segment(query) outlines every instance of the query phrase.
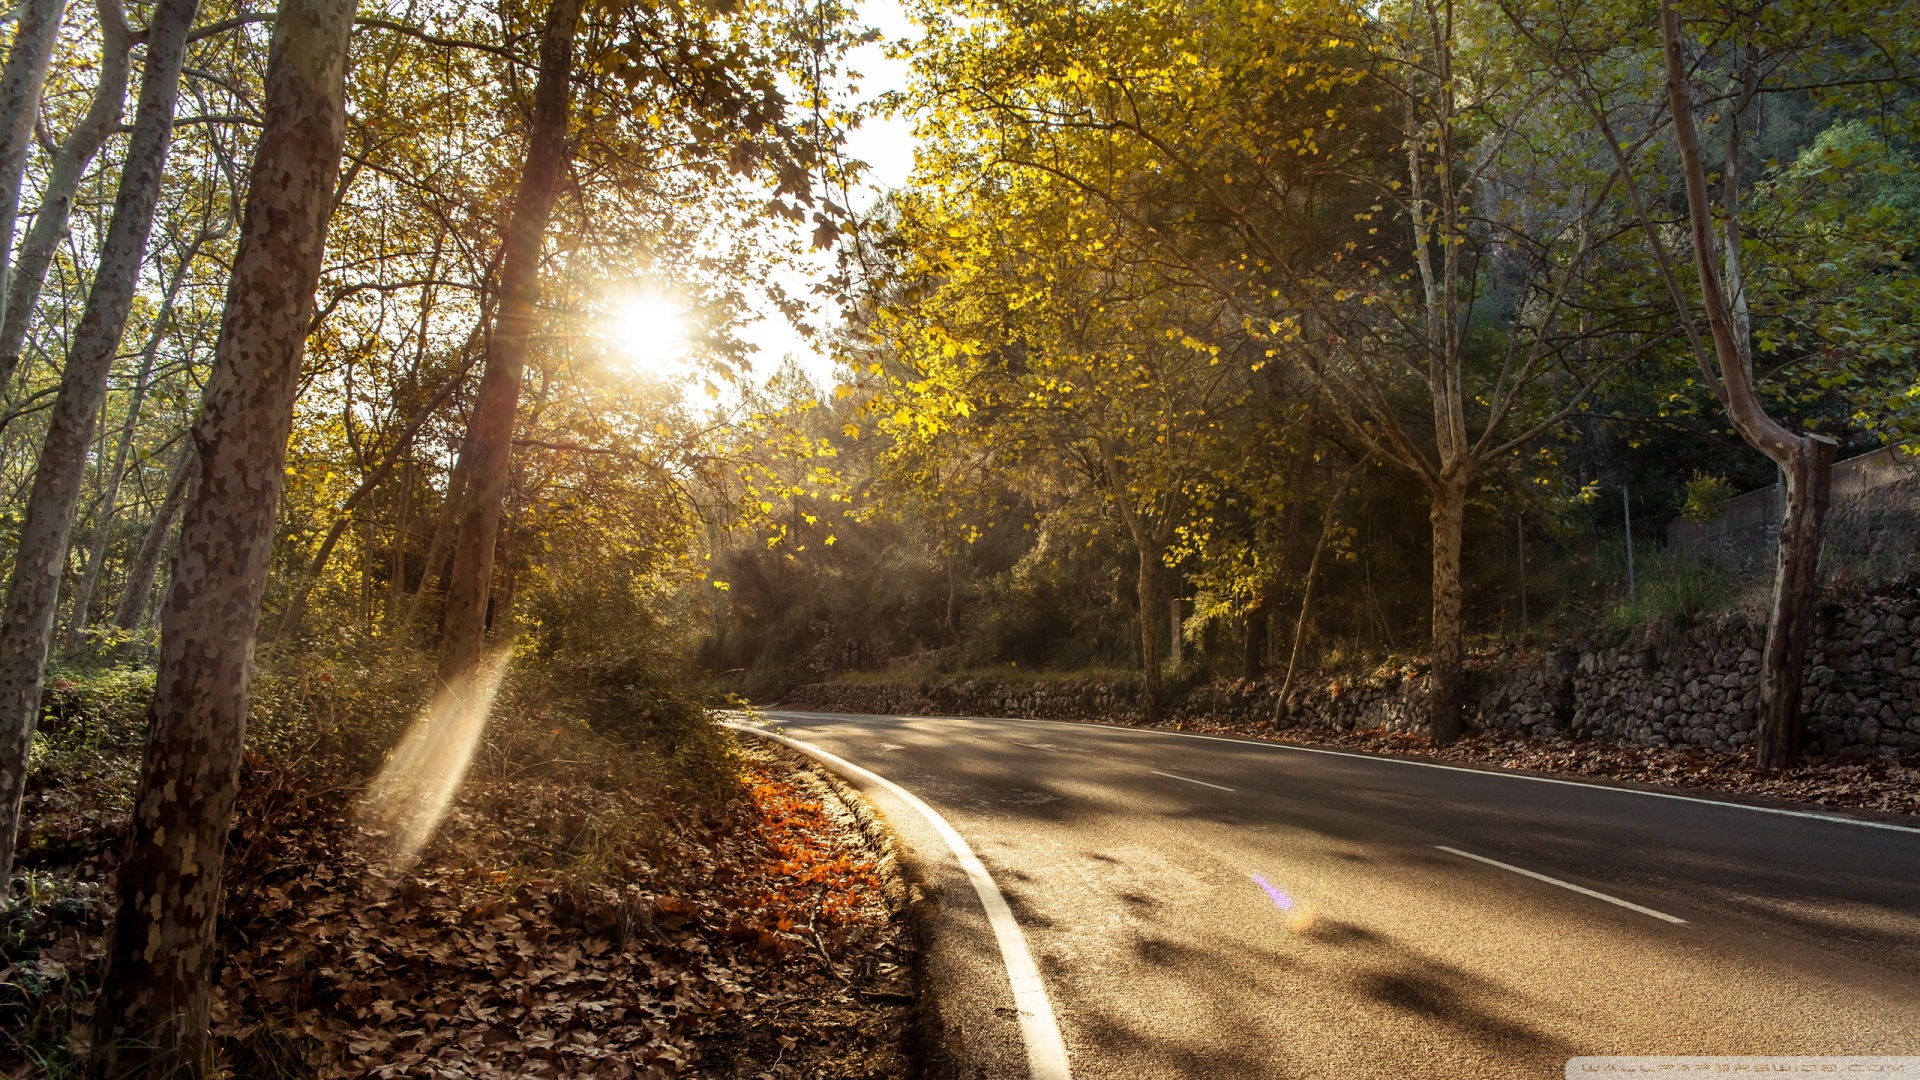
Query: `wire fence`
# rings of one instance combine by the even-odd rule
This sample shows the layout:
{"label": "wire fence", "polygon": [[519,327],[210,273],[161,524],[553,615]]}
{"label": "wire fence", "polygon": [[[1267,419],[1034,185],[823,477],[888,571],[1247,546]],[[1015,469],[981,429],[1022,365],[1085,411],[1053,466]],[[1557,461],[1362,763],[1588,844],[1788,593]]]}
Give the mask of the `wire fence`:
{"label": "wire fence", "polygon": [[[1822,576],[1830,584],[1853,583],[1870,584],[1901,579],[1920,571],[1920,456],[1903,447],[1893,445],[1834,464],[1831,505],[1826,521],[1826,537],[1821,557]],[[1729,499],[1718,517],[1702,524],[1677,518],[1667,526],[1667,544],[1671,553],[1712,563],[1722,572],[1737,579],[1769,575],[1773,571],[1779,525],[1785,509],[1783,487],[1779,483]]]}

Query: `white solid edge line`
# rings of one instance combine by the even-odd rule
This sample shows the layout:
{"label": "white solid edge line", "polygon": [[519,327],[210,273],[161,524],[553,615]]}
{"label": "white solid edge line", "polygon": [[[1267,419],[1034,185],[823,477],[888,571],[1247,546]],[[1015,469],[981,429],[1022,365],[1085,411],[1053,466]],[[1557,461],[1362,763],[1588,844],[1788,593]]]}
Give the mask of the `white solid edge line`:
{"label": "white solid edge line", "polygon": [[1233,793],[1235,789],[1179,775],[1157,770],[1148,770],[1153,774],[1219,790],[1224,792]]}
{"label": "white solid edge line", "polygon": [[1046,990],[1017,922],[999,887],[966,841],[943,816],[919,798],[894,782],[811,744],[748,724],[728,723],[730,727],[770,738],[805,752],[839,771],[877,784],[922,815],[947,844],[965,872],[981,902],[1003,958],[1015,1004],[1032,1080],[1070,1080],[1071,1075],[1066,1051]]}
{"label": "white solid edge line", "polygon": [[[1358,753],[1272,742],[1248,738],[1233,738],[1186,732],[1171,732],[1106,724],[1024,718],[964,717],[922,717],[894,716],[890,719],[960,719],[1001,720],[1082,728],[1092,727],[1121,732],[1189,738],[1283,751],[1310,753],[1559,785],[1664,799],[1906,833],[1920,834],[1920,828],[1824,813],[1800,811],[1664,792],[1597,784],[1575,780],[1488,769],[1476,769],[1381,755]],[[866,716],[882,718],[881,714],[845,714],[780,711],[785,715],[843,718]]]}
{"label": "white solid edge line", "polygon": [[1674,924],[1687,925],[1687,920],[1616,897],[1520,867],[1445,845],[1433,845],[1436,849],[1489,865],[1603,901]]}

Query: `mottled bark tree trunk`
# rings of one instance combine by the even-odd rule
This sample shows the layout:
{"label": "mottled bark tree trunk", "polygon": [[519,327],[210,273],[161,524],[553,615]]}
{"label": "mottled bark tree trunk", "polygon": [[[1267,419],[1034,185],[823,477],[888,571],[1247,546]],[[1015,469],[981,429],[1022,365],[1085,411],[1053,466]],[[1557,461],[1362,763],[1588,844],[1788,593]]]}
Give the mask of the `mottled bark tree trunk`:
{"label": "mottled bark tree trunk", "polygon": [[187,487],[197,470],[198,456],[189,444],[174,466],[163,501],[156,510],[128,572],[127,581],[114,617],[114,625],[124,631],[132,631],[138,627],[154,584],[161,555],[174,518],[183,500]]}
{"label": "mottled bark tree trunk", "polygon": [[1468,490],[1467,482],[1443,479],[1432,491],[1430,513],[1432,557],[1432,645],[1429,705],[1429,732],[1434,745],[1446,745],[1458,739],[1462,731],[1460,700],[1464,639],[1461,571],[1462,567],[1464,524]]}
{"label": "mottled bark tree trunk", "polygon": [[1424,347],[1436,448],[1433,463],[1418,470],[1430,496],[1432,583],[1431,606],[1431,662],[1428,707],[1429,735],[1435,745],[1445,745],[1457,740],[1461,729],[1459,697],[1464,633],[1460,575],[1466,497],[1478,464],[1466,417],[1465,360],[1459,326],[1463,273],[1460,261],[1463,236],[1461,193],[1454,179],[1456,125],[1459,118],[1452,72],[1451,29],[1444,29],[1435,37],[1434,72],[1439,82],[1434,102],[1438,115],[1430,140],[1416,119],[1414,99],[1407,98],[1407,147],[1417,270],[1421,284],[1426,325]]}
{"label": "mottled bark tree trunk", "polygon": [[169,328],[177,295],[198,252],[212,234],[203,231],[189,247],[176,272],[168,284],[147,342],[141,353],[141,361],[96,515],[96,525],[86,565],[73,593],[66,648],[77,649],[90,622],[89,608],[103,568],[112,533],[112,520],[118,508],[117,500],[160,346]]}
{"label": "mottled bark tree trunk", "polygon": [[1767,414],[1754,388],[1749,333],[1741,316],[1744,300],[1741,280],[1738,177],[1742,111],[1757,91],[1758,57],[1748,51],[1740,98],[1726,107],[1728,149],[1723,169],[1726,277],[1715,264],[1714,210],[1694,119],[1686,60],[1682,54],[1680,18],[1670,0],[1663,0],[1660,13],[1669,103],[1687,197],[1694,263],[1719,369],[1721,397],[1731,421],[1746,442],[1772,459],[1782,469],[1787,504],[1781,527],[1766,649],[1762,657],[1760,714],[1756,732],[1757,764],[1782,769],[1797,762],[1804,734],[1800,709],[1805,675],[1805,651],[1830,488],[1835,441],[1821,434],[1798,435]]}
{"label": "mottled bark tree trunk", "polygon": [[[0,66],[0,285],[4,285],[5,267],[11,255],[26,161],[31,147],[45,78],[66,6],[66,0],[25,0],[19,10],[19,21],[5,64]],[[5,301],[5,290],[0,288],[0,305]]]}
{"label": "mottled bark tree trunk", "polygon": [[300,371],[345,136],[345,76],[353,0],[282,0],[269,56],[264,115],[215,361],[194,436],[200,462],[199,481],[186,507],[162,622],[161,647],[143,769],[118,882],[118,905],[96,1017],[91,1073],[96,1078],[208,1075],[213,1064],[207,1030],[221,871],[243,740],[253,654]]}
{"label": "mottled bark tree trunk", "polygon": [[1761,671],[1761,702],[1764,711],[1757,731],[1759,764],[1775,768],[1790,767],[1798,758],[1805,736],[1802,708],[1804,662],[1818,580],[1818,563],[1825,515],[1829,504],[1834,445],[1823,440],[1802,439],[1795,457],[1784,470],[1786,507],[1779,536],[1773,600]]}
{"label": "mottled bark tree trunk", "polygon": [[198,0],[158,0],[148,33],[142,89],[114,210],[86,305],[71,342],[60,390],[52,409],[22,525],[0,635],[0,883],[10,880],[28,750],[36,720],[43,673],[75,508],[111,365],[118,351],[146,247],[170,144],[179,77]]}
{"label": "mottled bark tree trunk", "polygon": [[579,0],[552,0],[542,35],[528,150],[503,245],[500,301],[488,346],[486,366],[466,437],[472,468],[459,512],[438,668],[441,680],[452,686],[477,668],[484,647],[489,594],[503,499],[508,483],[513,428],[523,371],[536,314],[541,247],[568,156],[567,134],[574,36],[579,16]]}
{"label": "mottled bark tree trunk", "polygon": [[98,15],[103,34],[101,65],[92,101],[86,114],[55,151],[38,207],[6,283],[0,311],[0,393],[11,385],[47,270],[58,247],[65,237],[75,194],[95,154],[119,125],[129,79],[129,55],[133,39],[118,0],[99,0]]}

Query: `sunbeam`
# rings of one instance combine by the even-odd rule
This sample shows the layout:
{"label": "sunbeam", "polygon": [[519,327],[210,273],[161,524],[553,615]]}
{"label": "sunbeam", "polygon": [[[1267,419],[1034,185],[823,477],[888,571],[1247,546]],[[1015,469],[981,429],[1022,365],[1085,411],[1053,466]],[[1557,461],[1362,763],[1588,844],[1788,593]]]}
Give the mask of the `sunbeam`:
{"label": "sunbeam", "polygon": [[359,810],[361,826],[384,837],[387,857],[397,867],[410,866],[442,820],[468,768],[511,656],[506,649],[497,649],[486,658],[464,687],[444,686],[413,723],[376,778]]}

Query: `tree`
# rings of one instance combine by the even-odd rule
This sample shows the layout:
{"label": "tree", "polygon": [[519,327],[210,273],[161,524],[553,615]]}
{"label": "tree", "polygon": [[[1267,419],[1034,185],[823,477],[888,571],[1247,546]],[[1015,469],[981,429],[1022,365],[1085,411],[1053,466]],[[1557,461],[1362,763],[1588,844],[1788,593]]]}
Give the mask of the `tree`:
{"label": "tree", "polygon": [[[897,240],[914,258],[899,270],[908,286],[882,308],[870,331],[893,350],[892,385],[871,405],[900,448],[894,462],[945,473],[942,463],[994,457],[1006,465],[1066,473],[1102,495],[1133,547],[1138,646],[1148,714],[1156,718],[1164,699],[1161,670],[1167,650],[1170,553],[1202,487],[1230,464],[1218,450],[1226,423],[1248,396],[1245,350],[1207,343],[1231,338],[1232,312],[1213,299],[1164,280],[1150,252],[1131,242],[1105,206],[1041,171],[1009,172],[977,184],[967,168],[955,168],[952,182],[904,204]],[[949,145],[940,151],[958,161],[968,148]]]}
{"label": "tree", "polygon": [[215,227],[203,229],[189,244],[175,272],[168,281],[146,345],[141,349],[139,365],[121,429],[99,500],[94,536],[81,578],[73,591],[67,648],[77,647],[90,621],[89,606],[104,565],[114,514],[119,508],[119,492],[127,471],[143,404],[149,392],[160,348],[170,330],[175,302],[195,259],[209,242],[223,235],[231,225],[230,217]]}
{"label": "tree", "polygon": [[187,39],[199,0],[160,0],[147,33],[146,62],[135,119],[112,219],[83,314],[74,335],[34,476],[0,628],[0,881],[10,881],[29,747],[37,718],[40,690],[77,499],[110,368],[121,341],[146,249],[173,131],[174,110]]}
{"label": "tree", "polygon": [[126,23],[120,0],[99,0],[96,12],[102,35],[98,75],[88,110],[55,150],[47,181],[40,192],[39,207],[4,282],[5,294],[0,300],[0,391],[10,387],[46,274],[60,241],[65,237],[75,195],[95,154],[119,124],[128,82],[133,35]]}
{"label": "tree", "polygon": [[1757,761],[1762,767],[1783,768],[1797,761],[1803,736],[1801,702],[1823,524],[1829,502],[1833,456],[1838,441],[1822,433],[1796,434],[1770,416],[1758,397],[1753,380],[1750,328],[1743,316],[1746,302],[1738,208],[1741,113],[1756,91],[1759,77],[1757,51],[1749,48],[1730,125],[1725,171],[1724,219],[1726,274],[1715,263],[1714,209],[1694,118],[1688,65],[1684,56],[1680,17],[1671,0],[1661,0],[1660,15],[1669,102],[1687,200],[1694,266],[1719,368],[1721,396],[1731,421],[1745,440],[1780,466],[1786,494],[1765,648],[1762,653]]}
{"label": "tree", "polygon": [[354,6],[349,0],[284,0],[276,20],[267,76],[264,125],[256,154],[213,374],[193,436],[199,461],[196,487],[185,508],[173,578],[162,619],[162,645],[141,778],[117,886],[118,905],[98,1008],[91,1073],[98,1078],[211,1074],[207,1027],[224,847],[236,791],[253,658],[294,404],[336,188],[346,125],[345,77]]}
{"label": "tree", "polygon": [[918,62],[928,103],[953,119],[951,139],[975,146],[980,168],[1050,174],[1103,204],[1185,289],[1211,294],[1237,317],[1215,321],[1232,337],[1259,344],[1252,363],[1290,362],[1358,453],[1403,470],[1429,494],[1432,580],[1430,733],[1440,743],[1457,737],[1465,625],[1462,596],[1463,539],[1469,498],[1487,465],[1533,442],[1576,411],[1595,385],[1662,339],[1643,302],[1599,311],[1587,286],[1600,255],[1622,232],[1610,215],[1614,184],[1600,144],[1556,129],[1551,73],[1502,40],[1493,9],[1438,0],[1372,9],[1336,3],[1282,7],[1172,3],[1040,12],[991,5],[969,21],[933,18],[935,43]]}
{"label": "tree", "polygon": [[577,0],[553,0],[544,20],[527,150],[502,247],[500,293],[478,397],[461,453],[468,467],[466,488],[461,494],[439,663],[439,678],[449,686],[460,687],[481,660],[496,541],[511,457],[513,428],[528,347],[535,326],[541,256],[548,222],[568,158],[567,129],[570,110],[574,35],[581,11]]}
{"label": "tree", "polygon": [[[1777,198],[1757,230],[1742,209],[1755,189],[1756,119],[1765,101],[1801,102],[1910,132],[1915,119],[1911,98],[1898,88],[1911,84],[1917,44],[1911,18],[1869,7],[1775,4],[1763,12],[1703,4],[1700,19],[1709,40],[1694,47],[1673,4],[1662,0],[1656,42],[1633,13],[1606,8],[1581,15],[1578,27],[1510,1],[1503,9],[1523,39],[1569,86],[1593,129],[1605,139],[1666,292],[1684,330],[1694,367],[1741,439],[1780,468],[1786,496],[1761,674],[1756,760],[1765,767],[1785,767],[1797,760],[1803,738],[1800,710],[1807,638],[1837,438],[1825,431],[1794,432],[1789,412],[1803,412],[1799,426],[1844,430],[1864,417],[1872,427],[1889,424],[1888,383],[1907,390],[1908,376],[1886,370],[1903,297],[1875,284],[1887,265],[1885,243],[1899,233],[1880,215],[1875,239],[1864,243],[1858,220],[1840,251],[1833,246],[1835,229],[1818,227],[1821,206],[1797,201],[1775,181],[1759,185]],[[1694,324],[1694,298],[1677,276],[1667,236],[1654,216],[1668,160],[1645,160],[1650,136],[1629,143],[1617,134],[1621,118],[1648,110],[1670,124],[1698,302],[1706,317],[1706,335]],[[1785,243],[1797,248],[1792,257],[1816,267],[1846,267],[1848,298],[1801,289],[1781,292],[1778,271],[1756,259]],[[1703,144],[1695,114],[1696,85],[1718,78],[1721,86],[1707,95],[1724,145],[1714,154]],[[1849,402],[1836,417],[1805,417],[1805,405],[1835,386]],[[1874,338],[1882,348],[1836,347],[1834,338]],[[1811,377],[1798,371],[1812,357],[1824,371]],[[1770,372],[1755,362],[1768,354],[1779,361]],[[1716,201],[1708,190],[1716,171],[1722,192]],[[1831,261],[1808,258],[1823,246]]]}
{"label": "tree", "polygon": [[[653,7],[616,5],[603,11],[609,31],[627,36],[598,69],[638,99],[582,111],[579,143],[597,151],[590,173],[607,169],[607,153],[657,153],[719,194],[766,175],[777,181],[770,199],[754,198],[755,214],[805,221],[805,207],[816,205],[815,182],[844,177],[846,167],[829,165],[826,150],[840,135],[820,82],[851,41],[844,29],[846,10],[832,3],[783,15],[775,8],[736,32],[698,5]],[[498,296],[481,384],[455,469],[462,491],[452,514],[455,529],[439,658],[440,678],[452,685],[478,663],[489,621],[506,613],[489,599],[503,503],[512,466],[512,439],[523,376],[540,315],[541,263],[561,178],[580,147],[569,146],[573,37],[581,8],[571,0],[559,0],[547,11],[524,158],[501,248]],[[812,120],[792,123],[777,80],[793,75],[812,96]],[[831,204],[815,209],[814,244],[829,247],[838,233]],[[638,122],[660,142],[652,147],[606,123],[611,115]],[[585,214],[575,225],[583,239],[608,227]]]}
{"label": "tree", "polygon": [[[0,66],[0,322],[4,322],[7,278],[6,265],[11,254],[21,192],[21,184],[39,110],[43,87],[67,0],[29,0],[17,9],[19,23],[4,66]],[[4,372],[0,372],[0,384],[4,384]]]}

